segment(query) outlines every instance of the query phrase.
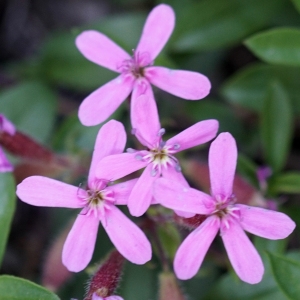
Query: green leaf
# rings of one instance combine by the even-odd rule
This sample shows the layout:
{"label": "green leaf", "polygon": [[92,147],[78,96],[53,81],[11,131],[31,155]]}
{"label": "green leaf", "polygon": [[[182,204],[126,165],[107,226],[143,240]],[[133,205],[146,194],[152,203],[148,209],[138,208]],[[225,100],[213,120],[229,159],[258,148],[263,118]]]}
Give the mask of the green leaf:
{"label": "green leaf", "polygon": [[75,45],[75,37],[70,34],[61,33],[51,36],[42,49],[41,59],[40,72],[45,79],[52,84],[65,87],[84,92],[89,92],[99,87],[116,76],[116,73],[112,72],[89,61],[78,51]]}
{"label": "green leaf", "polygon": [[298,78],[300,78],[300,68],[296,68],[280,66],[273,66],[262,64],[255,64],[238,72],[232,77],[222,86],[221,91],[222,94],[230,103],[237,104],[248,109],[258,112],[262,111],[263,103],[269,92],[269,86],[275,81],[280,82],[285,89],[291,101],[294,111],[299,114],[300,112],[300,100],[299,102],[300,87]]}
{"label": "green leaf", "polygon": [[274,172],[278,172],[284,167],[289,151],[291,142],[293,117],[292,110],[290,106],[289,98],[284,88],[280,83],[274,82],[270,87],[270,91],[263,104],[263,108],[261,116],[261,126],[262,142],[264,150],[264,154],[267,162]]}
{"label": "green leaf", "polygon": [[300,30],[292,28],[279,28],[266,31],[255,35],[251,37],[244,42],[247,47],[257,56],[262,60],[269,63],[292,66],[300,66]]}
{"label": "green leaf", "polygon": [[174,224],[169,223],[165,223],[163,226],[159,226],[158,229],[158,234],[165,252],[168,254],[169,258],[173,260],[176,252],[178,248],[181,243],[181,238],[179,234],[178,230]]}
{"label": "green leaf", "polygon": [[157,289],[153,288],[157,285],[157,270],[153,266],[149,268],[148,264],[140,266],[129,263],[128,262],[125,266],[124,274],[121,286],[118,290],[118,295],[120,295],[125,299],[135,300],[148,299],[156,299],[157,295]]}
{"label": "green leaf", "polygon": [[3,300],[59,300],[58,296],[49,291],[41,286],[27,280],[19,278],[12,276],[4,275],[0,277],[0,299]]}
{"label": "green leaf", "polygon": [[0,173],[0,229],[1,227],[0,234],[0,264],[1,264],[6,245],[7,240],[10,229],[10,227],[14,213],[15,209],[16,196],[15,193],[15,184],[14,179],[11,173]]}
{"label": "green leaf", "polygon": [[299,13],[300,11],[300,0],[291,0],[293,3],[295,7],[298,11]]}
{"label": "green leaf", "polygon": [[[82,150],[93,152],[94,148],[96,137],[101,127],[104,123],[96,126],[90,127],[83,126],[80,122],[77,113],[71,115],[64,121],[55,134],[53,143],[55,148],[59,151],[71,152],[75,153]],[[124,110],[124,106],[122,104],[111,116],[107,121],[111,119],[119,119],[121,114]]]}
{"label": "green leaf", "polygon": [[253,186],[258,188],[259,186],[259,184],[257,176],[257,172],[258,166],[248,157],[241,153],[240,152],[238,156],[237,169],[238,173],[240,174],[248,180]]}
{"label": "green leaf", "polygon": [[277,254],[268,253],[268,257],[269,257],[274,277],[278,285],[285,294],[289,299],[298,300],[300,293],[300,287],[299,283],[300,277],[300,265],[299,261],[293,260]]}
{"label": "green leaf", "polygon": [[190,5],[181,6],[180,10],[176,11],[177,18],[178,22],[171,43],[175,51],[192,51],[209,50],[232,45],[238,42],[252,33],[267,25],[271,19],[279,10],[284,2],[281,0],[254,0],[250,1],[246,0],[213,0],[202,0]]}
{"label": "green leaf", "polygon": [[272,178],[269,182],[269,187],[270,191],[275,194],[282,193],[300,193],[300,172],[289,172],[285,173],[279,174],[273,177]]}
{"label": "green leaf", "polygon": [[186,101],[181,104],[185,107],[181,113],[187,114],[185,116],[195,122],[199,122],[200,120],[211,119],[217,119],[219,122],[219,131],[221,132],[226,131],[230,132],[234,135],[236,139],[243,138],[245,135],[245,130],[241,122],[231,108],[227,105],[219,101],[215,101],[212,99],[207,99],[204,101]]}
{"label": "green leaf", "polygon": [[278,287],[272,275],[270,263],[267,257],[266,251],[271,251],[282,254],[286,246],[286,240],[270,240],[254,236],[254,244],[261,256],[265,269],[264,275],[262,281],[254,285],[250,285],[240,280],[234,272],[221,277],[212,287],[211,291],[206,299],[209,300],[215,299],[222,300],[237,300],[241,299],[246,300],[282,300],[286,299],[284,295]]}
{"label": "green leaf", "polygon": [[269,251],[273,253],[283,254],[287,246],[288,240],[288,239],[275,240],[271,240],[263,238],[258,236],[254,236],[254,239],[253,239],[255,247],[263,256],[265,259],[266,251]]}
{"label": "green leaf", "polygon": [[45,141],[48,139],[53,127],[55,121],[57,105],[56,94],[47,86],[41,82],[35,81],[28,81],[3,91],[0,95],[0,111],[15,124],[18,130],[29,135],[30,136],[41,142]]}

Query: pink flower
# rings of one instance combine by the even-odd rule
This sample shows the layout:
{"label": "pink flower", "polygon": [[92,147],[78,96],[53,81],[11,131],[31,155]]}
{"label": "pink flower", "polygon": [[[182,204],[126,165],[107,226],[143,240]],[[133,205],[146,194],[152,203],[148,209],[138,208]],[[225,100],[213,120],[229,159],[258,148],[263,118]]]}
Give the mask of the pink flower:
{"label": "pink flower", "polygon": [[242,281],[253,284],[261,281],[264,271],[263,263],[258,253],[244,231],[245,230],[261,237],[275,240],[285,238],[295,229],[295,223],[285,214],[265,209],[235,203],[237,199],[232,193],[232,189],[237,159],[237,150],[234,138],[228,133],[221,133],[211,145],[209,153],[209,161],[211,188],[211,196],[197,190],[178,185],[166,179],[157,180],[154,190],[154,195],[161,204],[172,209],[180,209],[184,211],[207,215],[207,219],[184,240],[177,252],[174,261],[175,272],[179,279],[189,279],[197,273],[209,247],[219,230],[233,268]]}
{"label": "pink flower", "polygon": [[[146,167],[144,171],[134,187],[128,199],[128,206],[131,214],[135,216],[140,216],[146,211],[150,204],[152,199],[152,184],[158,177],[162,176],[188,186],[180,170],[180,166],[178,161],[174,154],[184,150],[204,143],[215,137],[218,129],[218,122],[215,120],[208,120],[199,122],[170,139],[165,142],[161,139],[165,129],[161,129],[156,104],[149,100],[147,96],[141,95],[138,100],[134,104],[135,113],[132,117],[133,132],[137,138],[148,150],[137,151],[132,149],[127,149],[128,153],[119,154],[115,156],[108,156],[101,161],[97,167],[96,173],[98,177],[113,180],[140,169]],[[193,216],[194,214],[184,215],[186,216]]]}
{"label": "pink flower", "polygon": [[[4,132],[12,136],[13,135],[15,134],[16,130],[14,125],[2,114],[0,114],[0,137],[3,132]],[[13,167],[6,157],[5,153],[4,152],[0,146],[0,172],[11,172],[13,169]]]}
{"label": "pink flower", "polygon": [[[162,4],[157,6],[150,12],[143,29],[142,35],[132,57],[116,44],[103,34],[93,30],[85,31],[78,36],[76,40],[76,45],[80,52],[89,60],[99,65],[121,74],[118,77],[101,87],[88,96],[82,103],[79,109],[79,118],[82,123],[87,126],[92,126],[100,123],[106,120],[132,92],[131,102],[134,104],[138,96],[145,93],[150,96],[149,101],[155,101],[152,92],[150,83],[174,95],[185,99],[194,100],[200,99],[206,96],[210,90],[210,82],[204,75],[195,72],[176,70],[172,70],[162,67],[158,67],[152,66],[154,60],[163,48],[170,36],[174,28],[175,22],[175,17],[173,9],[169,5]],[[131,115],[136,112],[132,111]]]}
{"label": "pink flower", "polygon": [[79,214],[65,242],[62,255],[63,264],[71,271],[78,272],[84,269],[91,260],[94,249],[98,228],[100,221],[111,240],[114,245],[123,256],[130,261],[137,264],[143,264],[151,259],[151,245],[142,231],[118,209],[115,205],[119,205],[126,204],[130,192],[136,182],[136,179],[113,185],[108,185],[109,181],[103,177],[100,179],[95,176],[95,168],[98,162],[105,156],[122,152],[125,146],[126,140],[126,136],[123,124],[114,120],[110,120],[107,124],[103,125],[98,134],[93,155],[88,178],[88,186],[87,190],[48,178],[40,176],[33,176],[26,179],[18,185],[17,194],[21,200],[31,205],[53,207],[83,208]]}
{"label": "pink flower", "polygon": [[104,298],[99,296],[95,293],[94,292],[92,299],[93,300],[124,300],[122,297],[118,296],[112,296],[106,297]]}

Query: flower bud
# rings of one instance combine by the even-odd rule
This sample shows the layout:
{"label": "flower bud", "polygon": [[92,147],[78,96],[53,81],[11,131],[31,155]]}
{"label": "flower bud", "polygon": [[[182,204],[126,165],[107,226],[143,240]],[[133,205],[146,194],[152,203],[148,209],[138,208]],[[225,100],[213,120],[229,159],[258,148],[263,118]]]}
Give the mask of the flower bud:
{"label": "flower bud", "polygon": [[159,300],[171,300],[169,299],[176,300],[185,300],[186,298],[183,294],[173,273],[169,272],[164,272],[159,275],[159,282],[160,286],[159,293]]}
{"label": "flower bud", "polygon": [[125,260],[123,256],[116,250],[113,250],[104,261],[100,266],[93,276],[89,284],[87,294],[84,300],[91,300],[97,296],[101,299],[102,298],[106,299],[107,297],[112,295],[116,289],[119,283],[122,272],[123,265]]}

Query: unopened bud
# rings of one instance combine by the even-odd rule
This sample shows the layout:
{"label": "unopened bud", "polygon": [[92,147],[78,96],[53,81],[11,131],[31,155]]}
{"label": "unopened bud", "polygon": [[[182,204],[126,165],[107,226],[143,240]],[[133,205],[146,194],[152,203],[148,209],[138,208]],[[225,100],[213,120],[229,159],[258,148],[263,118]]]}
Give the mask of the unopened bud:
{"label": "unopened bud", "polygon": [[54,156],[52,152],[41,145],[30,137],[22,133],[17,131],[12,135],[4,131],[0,132],[0,145],[12,154],[13,154],[22,158],[38,161],[48,162],[52,160]]}
{"label": "unopened bud", "polygon": [[186,298],[183,294],[173,273],[169,272],[164,272],[159,275],[159,283],[160,287],[159,292],[159,300],[185,300]]}
{"label": "unopened bud", "polygon": [[115,299],[112,297],[119,297],[117,296],[112,296],[118,285],[122,274],[123,265],[125,260],[123,256],[116,250],[113,250],[105,260],[100,266],[93,276],[89,284],[87,294],[84,300],[89,300],[98,299],[94,297],[106,299]]}
{"label": "unopened bud", "polygon": [[200,226],[205,219],[208,218],[204,215],[201,215],[197,214],[194,216],[190,218],[186,218],[179,216],[178,215],[174,213],[173,218],[174,216],[174,220],[176,223],[189,229],[194,229]]}

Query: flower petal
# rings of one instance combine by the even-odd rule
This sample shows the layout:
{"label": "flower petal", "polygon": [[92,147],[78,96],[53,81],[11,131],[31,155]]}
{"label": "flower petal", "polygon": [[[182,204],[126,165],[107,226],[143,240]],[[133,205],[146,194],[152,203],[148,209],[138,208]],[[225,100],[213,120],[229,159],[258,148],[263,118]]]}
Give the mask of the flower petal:
{"label": "flower petal", "polygon": [[118,154],[123,152],[125,147],[126,141],[126,134],[123,124],[115,120],[111,120],[103,125],[100,129],[97,136],[95,144],[89,173],[88,182],[91,183],[95,179],[95,175],[96,167],[100,161],[100,160],[109,155]]}
{"label": "flower petal", "polygon": [[93,126],[98,124],[106,120],[120,105],[126,98],[132,90],[133,84],[133,78],[120,75],[118,77],[107,83],[92,93],[84,99],[79,108],[79,118],[82,124],[86,126]]}
{"label": "flower petal", "polygon": [[[172,167],[167,167],[169,168],[164,169],[162,173],[162,177],[174,182],[175,183],[188,188],[190,187],[188,183],[181,172]],[[192,212],[186,212],[178,210],[175,210],[175,213],[179,216],[186,218],[190,218],[196,215]],[[151,204],[155,204],[159,203],[154,197]]]}
{"label": "flower petal", "polygon": [[85,194],[85,192],[77,187],[49,178],[41,176],[31,176],[22,181],[17,187],[17,191],[16,192],[18,196],[22,201],[35,206],[56,207],[79,208],[83,206],[78,195],[79,192]]}
{"label": "flower petal", "polygon": [[149,164],[144,171],[138,180],[131,193],[128,200],[128,207],[131,215],[136,216],[140,216],[146,212],[146,211],[149,207],[151,203],[153,196],[152,186],[154,181],[158,178],[159,174],[159,172],[153,176],[152,171],[152,164]]}
{"label": "flower petal", "polygon": [[10,163],[1,147],[0,148],[0,172],[9,172],[13,171],[13,167],[11,163]]}
{"label": "flower petal", "polygon": [[155,182],[153,192],[156,201],[162,205],[171,209],[198,214],[210,214],[214,209],[213,201],[211,196],[199,191],[192,188],[189,188],[177,183],[174,183],[174,181],[163,178],[158,178]]}
{"label": "flower petal", "polygon": [[115,295],[103,298],[99,296],[95,293],[94,293],[92,297],[92,300],[124,300],[123,298],[119,296],[115,296]]}
{"label": "flower petal", "polygon": [[2,131],[8,133],[10,135],[14,135],[16,131],[16,129],[13,123],[9,120],[2,114],[0,114],[0,132]]}
{"label": "flower petal", "polygon": [[213,196],[219,195],[226,197],[231,197],[232,193],[233,182],[235,173],[237,158],[237,149],[235,140],[230,133],[225,132],[220,134],[212,143],[210,147],[209,154],[209,166],[211,187],[211,191]]}
{"label": "flower petal", "polygon": [[109,69],[113,71],[120,72],[119,68],[124,60],[130,59],[129,53],[127,53],[120,47],[109,38],[103,34],[99,32],[93,30],[89,30],[83,32],[77,36],[76,41],[76,45],[80,52],[89,60],[99,65]]}
{"label": "flower petal", "polygon": [[96,240],[99,223],[99,220],[92,215],[83,215],[79,214],[67,238],[63,248],[62,258],[63,264],[67,267],[69,271],[78,272],[82,270],[87,266],[91,259],[93,254]]}
{"label": "flower petal", "polygon": [[241,217],[239,222],[243,229],[258,236],[265,238],[274,240],[281,239],[285,238],[292,233],[295,227],[295,223],[285,214],[283,213],[261,208],[238,204],[236,205],[240,210],[240,215]]}
{"label": "flower petal", "polygon": [[152,91],[151,86],[150,88],[152,96],[151,95],[143,94],[136,98],[132,94],[131,113],[131,121],[134,134],[142,144],[150,148],[152,148],[154,144],[158,141],[159,135],[160,125],[158,113],[156,103]]}
{"label": "flower petal", "polygon": [[191,233],[188,236],[183,242],[178,249],[174,259],[174,269],[177,277],[182,280],[186,280],[192,278],[198,271],[209,248],[219,229],[220,222],[218,218],[211,216],[206,219],[200,226]]}
{"label": "flower petal", "polygon": [[147,162],[140,160],[136,158],[137,153],[124,153],[120,154],[117,154],[105,157],[99,162],[97,166],[96,173],[97,178],[113,181],[121,178],[140,169],[145,167],[147,164]]}
{"label": "flower petal", "polygon": [[152,67],[145,68],[145,76],[152,84],[169,93],[178,97],[188,100],[196,100],[201,99],[205,97],[209,94],[211,86],[210,82],[207,77],[199,73],[195,72],[180,70],[174,70],[163,67],[152,66]]}
{"label": "flower petal", "polygon": [[219,124],[217,120],[211,119],[212,120],[207,120],[199,122],[188,128],[172,138],[167,141],[165,145],[178,145],[179,147],[177,152],[208,142],[216,136],[218,130]]}
{"label": "flower petal", "polygon": [[133,263],[138,264],[143,264],[150,260],[152,253],[151,246],[147,238],[140,228],[135,224],[118,209],[113,205],[107,213],[106,217],[107,223],[103,222],[103,226],[111,240],[114,245],[121,254],[127,259]]}
{"label": "flower petal", "polygon": [[173,31],[175,24],[175,15],[173,9],[168,5],[162,4],[157,6],[151,11],[146,20],[140,40],[136,49],[136,53],[141,53],[139,54],[148,53],[151,60],[153,61],[157,56],[165,45]]}
{"label": "flower petal", "polygon": [[230,217],[228,229],[225,225],[221,226],[221,236],[228,255],[232,265],[239,278],[244,281],[248,283],[253,284],[260,282],[262,278],[264,271],[264,267],[261,259],[257,251],[238,222],[231,218]]}
{"label": "flower petal", "polygon": [[121,183],[115,184],[106,188],[107,191],[112,191],[114,195],[115,203],[113,204],[118,205],[127,205],[129,196],[133,188],[137,182],[138,180],[138,178],[130,180]]}

